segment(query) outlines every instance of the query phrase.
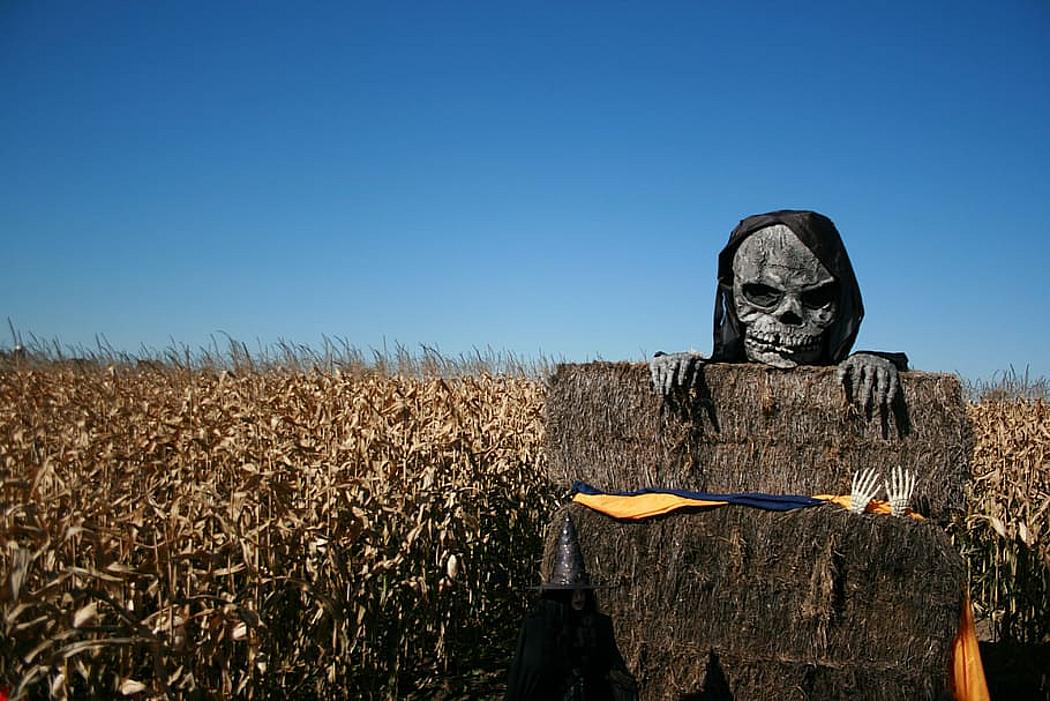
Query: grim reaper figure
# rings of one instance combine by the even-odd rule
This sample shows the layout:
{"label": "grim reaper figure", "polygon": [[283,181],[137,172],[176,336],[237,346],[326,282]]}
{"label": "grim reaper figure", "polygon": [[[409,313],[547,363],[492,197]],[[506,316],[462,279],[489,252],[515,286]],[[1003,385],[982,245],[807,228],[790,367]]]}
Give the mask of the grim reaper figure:
{"label": "grim reaper figure", "polygon": [[654,387],[666,397],[677,388],[695,385],[704,362],[756,362],[784,369],[805,365],[838,365],[838,378],[848,394],[861,408],[888,412],[900,391],[898,372],[907,370],[907,357],[901,353],[859,352],[849,355],[864,315],[860,290],[839,232],[829,218],[812,211],[782,210],[748,217],[738,224],[718,258],[718,284],[715,301],[713,354],[709,361],[694,352],[666,354],[658,352],[650,364]]}

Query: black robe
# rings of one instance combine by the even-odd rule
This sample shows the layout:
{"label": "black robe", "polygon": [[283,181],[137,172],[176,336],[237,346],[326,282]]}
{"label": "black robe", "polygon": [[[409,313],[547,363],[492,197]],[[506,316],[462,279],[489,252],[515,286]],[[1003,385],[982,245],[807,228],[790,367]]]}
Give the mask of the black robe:
{"label": "black robe", "polygon": [[[624,698],[634,698],[633,684],[616,644],[611,619],[606,615],[593,611],[576,612],[569,603],[543,598],[531,610],[520,631],[517,650],[509,674],[506,701],[603,701]],[[624,682],[619,684],[612,682],[612,676]]]}
{"label": "black robe", "polygon": [[[813,365],[836,365],[848,356],[858,334],[864,311],[860,290],[849,258],[839,233],[830,219],[816,212],[801,210],[780,210],[745,218],[732,231],[728,242],[718,257],[718,286],[716,292],[712,362],[747,362],[743,332],[736,314],[733,289],[734,280],[733,263],[736,251],[746,238],[763,228],[779,224],[786,225],[817,258],[837,281],[839,289],[837,318],[827,333],[820,357]],[[907,356],[902,353],[864,352],[889,359],[902,371],[907,370]]]}

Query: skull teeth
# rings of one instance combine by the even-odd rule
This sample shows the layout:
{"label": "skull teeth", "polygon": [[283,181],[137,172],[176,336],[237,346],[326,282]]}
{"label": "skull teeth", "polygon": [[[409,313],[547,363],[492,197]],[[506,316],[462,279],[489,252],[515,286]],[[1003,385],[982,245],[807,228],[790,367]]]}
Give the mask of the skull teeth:
{"label": "skull teeth", "polygon": [[753,346],[775,351],[793,353],[814,351],[819,349],[821,338],[803,334],[786,334],[753,331],[746,336],[746,342]]}

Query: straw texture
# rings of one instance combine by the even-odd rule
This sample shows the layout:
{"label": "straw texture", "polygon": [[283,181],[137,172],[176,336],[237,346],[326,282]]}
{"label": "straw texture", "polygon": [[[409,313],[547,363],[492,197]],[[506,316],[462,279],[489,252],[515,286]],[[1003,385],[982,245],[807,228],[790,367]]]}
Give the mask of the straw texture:
{"label": "straw texture", "polygon": [[[619,647],[640,685],[643,699],[711,698],[716,699],[948,699],[948,667],[965,587],[965,566],[942,531],[930,523],[883,516],[857,516],[831,505],[779,514],[741,507],[726,507],[698,513],[678,514],[639,523],[619,522],[574,503],[565,508],[575,521],[588,571],[598,585],[599,607],[614,620]],[[544,567],[551,567],[555,529],[549,529]]]}
{"label": "straw texture", "polygon": [[965,511],[964,498],[973,443],[959,384],[953,376],[912,372],[902,374],[903,401],[891,416],[869,418],[846,402],[833,368],[801,368],[788,372],[752,364],[714,364],[706,366],[700,387],[666,401],[654,393],[645,364],[592,363],[559,366],[550,381],[546,411],[548,474],[555,483],[568,484],[578,479],[604,490],[630,490],[647,487],[682,488],[709,492],[829,493],[848,494],[852,473],[872,466],[887,478],[892,467],[900,465],[919,475],[912,507],[937,521],[946,522]]}

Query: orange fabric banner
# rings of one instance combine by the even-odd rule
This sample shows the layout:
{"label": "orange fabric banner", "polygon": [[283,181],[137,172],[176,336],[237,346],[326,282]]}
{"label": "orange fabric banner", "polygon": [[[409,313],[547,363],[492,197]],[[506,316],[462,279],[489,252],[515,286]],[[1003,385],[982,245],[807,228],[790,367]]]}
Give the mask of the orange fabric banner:
{"label": "orange fabric banner", "polygon": [[[887,501],[872,499],[865,508],[865,513],[884,515],[892,515],[891,503]],[[850,509],[852,502],[851,497],[847,495],[842,496],[834,495],[821,494],[813,496],[813,498],[833,503],[845,509]],[[919,521],[925,520],[921,514],[914,513],[909,508],[906,513],[912,518]]]}
{"label": "orange fabric banner", "polygon": [[991,701],[980,655],[972,607],[967,593],[960,618],[960,627],[953,645],[952,676],[956,701]]}
{"label": "orange fabric banner", "polygon": [[627,497],[616,495],[578,493],[573,496],[573,501],[610,516],[620,519],[639,520],[667,514],[683,508],[690,508],[724,506],[729,502],[690,499],[667,493],[655,493],[643,494]]}
{"label": "orange fabric banner", "polygon": [[[656,493],[634,494],[629,496],[614,494],[590,494],[578,492],[573,496],[573,501],[615,518],[627,520],[641,520],[670,513],[680,509],[725,506],[731,502],[721,500],[707,500],[683,497],[672,493]],[[865,509],[865,513],[884,515],[890,515],[892,510],[888,501],[872,500]],[[832,503],[846,509],[850,508],[851,500],[850,496],[816,495],[812,498]],[[922,516],[909,510],[907,515],[916,520],[925,520]]]}

